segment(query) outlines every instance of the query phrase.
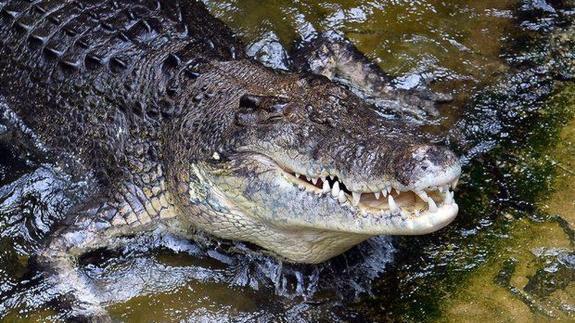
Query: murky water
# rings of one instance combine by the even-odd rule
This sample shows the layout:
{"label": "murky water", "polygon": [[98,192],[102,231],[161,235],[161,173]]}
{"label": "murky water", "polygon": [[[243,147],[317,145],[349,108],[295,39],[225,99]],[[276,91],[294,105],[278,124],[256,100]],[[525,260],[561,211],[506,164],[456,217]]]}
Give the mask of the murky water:
{"label": "murky water", "polygon": [[[461,208],[458,220],[442,232],[423,237],[375,238],[320,266],[286,265],[241,243],[184,241],[161,233],[127,239],[125,249],[88,255],[81,260],[82,270],[91,278],[114,318],[129,321],[371,321],[474,320],[478,317],[491,320],[573,319],[575,314],[573,245],[574,211],[572,181],[560,178],[573,178],[573,160],[562,151],[572,149],[569,145],[554,147],[555,143],[575,140],[568,130],[559,131],[573,116],[573,90],[568,86],[549,100],[547,96],[565,86],[556,80],[567,80],[575,75],[572,53],[575,48],[575,32],[559,33],[571,19],[573,4],[568,1],[406,1],[205,1],[212,11],[242,36],[250,54],[275,68],[290,69],[289,50],[298,39],[306,39],[318,32],[335,31],[343,34],[406,87],[429,85],[434,90],[454,95],[455,101],[440,107],[441,114],[426,127],[461,153],[466,170],[458,196]],[[0,316],[6,321],[55,319],[62,310],[62,300],[35,265],[33,255],[70,206],[81,197],[86,184],[75,182],[28,146],[20,145],[0,128]]]}
{"label": "murky water", "polygon": [[514,16],[512,10],[517,5],[515,0],[491,1],[338,1],[295,1],[285,0],[268,2],[254,1],[206,1],[213,13],[241,35],[247,44],[248,52],[270,65],[277,67],[290,67],[285,58],[300,39],[308,39],[321,32],[337,32],[346,36],[364,53],[392,75],[398,76],[401,86],[410,88],[431,83],[432,87],[438,91],[455,96],[453,103],[442,106],[443,118],[433,121],[444,125],[431,130],[446,131],[459,116],[460,108],[475,88],[489,82],[498,74],[506,70],[507,66],[500,57],[502,42],[517,32],[513,23]]}

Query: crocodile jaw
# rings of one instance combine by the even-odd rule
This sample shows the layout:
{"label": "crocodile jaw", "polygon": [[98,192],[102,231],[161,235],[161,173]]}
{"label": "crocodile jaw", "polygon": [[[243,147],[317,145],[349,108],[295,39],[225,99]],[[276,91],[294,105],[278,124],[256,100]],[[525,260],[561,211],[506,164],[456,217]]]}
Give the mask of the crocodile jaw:
{"label": "crocodile jaw", "polygon": [[205,231],[225,239],[249,241],[291,262],[306,263],[319,263],[338,255],[364,240],[377,235],[419,235],[436,231],[448,225],[457,215],[458,207],[453,198],[452,188],[456,186],[460,168],[454,168],[451,175],[441,178],[432,186],[418,194],[405,187],[393,187],[384,199],[382,192],[377,199],[374,193],[362,193],[357,204],[352,191],[350,195],[342,189],[335,190],[337,179],[331,180],[327,177],[324,183],[329,183],[330,190],[319,188],[321,178],[308,180],[287,171],[269,158],[261,155],[255,155],[222,168],[215,169],[206,164],[195,165],[193,169],[194,175],[202,181],[201,187],[210,188],[202,204],[203,212],[209,214],[205,221],[194,223]]}

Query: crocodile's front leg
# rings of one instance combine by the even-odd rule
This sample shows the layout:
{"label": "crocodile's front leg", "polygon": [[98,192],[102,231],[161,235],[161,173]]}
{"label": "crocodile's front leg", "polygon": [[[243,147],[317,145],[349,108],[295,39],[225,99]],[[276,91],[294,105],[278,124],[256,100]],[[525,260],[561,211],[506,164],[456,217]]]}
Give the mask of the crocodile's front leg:
{"label": "crocodile's front leg", "polygon": [[425,88],[402,89],[394,85],[394,78],[385,72],[375,63],[371,61],[348,40],[334,33],[324,33],[310,41],[299,45],[292,55],[293,64],[298,70],[310,72],[314,74],[321,75],[346,86],[360,96],[381,108],[402,113],[407,113],[418,118],[425,118],[429,116],[437,116],[436,103],[446,102],[452,99],[449,95],[435,93]]}
{"label": "crocodile's front leg", "polygon": [[131,185],[127,184],[121,192],[116,194],[106,194],[106,198],[93,198],[91,204],[83,206],[80,210],[71,212],[68,222],[63,229],[54,233],[46,248],[38,255],[38,262],[48,273],[47,278],[54,286],[61,295],[65,295],[65,304],[70,306],[66,315],[66,319],[77,320],[85,320],[93,322],[108,322],[110,318],[104,308],[96,288],[78,267],[78,258],[84,254],[100,249],[116,249],[122,246],[125,241],[124,237],[154,230],[160,226],[176,220],[174,207],[165,191],[146,199],[144,190]]}
{"label": "crocodile's front leg", "polygon": [[104,248],[110,248],[114,243],[117,236],[115,230],[98,230],[91,225],[84,226],[89,220],[84,217],[78,219],[80,223],[72,227],[59,232],[38,257],[38,262],[46,271],[47,279],[54,287],[58,294],[65,296],[66,302],[69,312],[64,314],[65,319],[77,321],[107,322],[112,321],[103,307],[97,292],[87,276],[86,277],[78,267],[78,257],[89,251]]}

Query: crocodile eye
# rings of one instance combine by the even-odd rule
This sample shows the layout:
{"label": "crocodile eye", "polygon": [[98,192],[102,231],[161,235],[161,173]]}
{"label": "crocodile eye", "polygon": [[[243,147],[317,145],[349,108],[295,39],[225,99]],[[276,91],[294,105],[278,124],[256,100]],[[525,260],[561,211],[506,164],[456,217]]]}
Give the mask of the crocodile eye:
{"label": "crocodile eye", "polygon": [[248,109],[257,109],[261,104],[262,98],[264,97],[252,95],[246,94],[247,95],[243,95],[240,99],[240,110],[241,108]]}
{"label": "crocodile eye", "polygon": [[241,96],[239,103],[239,110],[236,116],[236,123],[240,125],[254,125],[258,123],[270,123],[277,122],[283,119],[286,114],[290,111],[290,105],[286,98],[271,96],[259,96],[248,94]]}

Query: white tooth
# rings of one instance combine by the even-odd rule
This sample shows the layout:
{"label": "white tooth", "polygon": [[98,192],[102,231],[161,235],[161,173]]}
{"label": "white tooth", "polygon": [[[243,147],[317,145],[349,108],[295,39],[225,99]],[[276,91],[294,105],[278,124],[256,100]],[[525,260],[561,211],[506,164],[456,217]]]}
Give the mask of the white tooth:
{"label": "white tooth", "polygon": [[305,186],[303,184],[299,184],[298,186],[300,190],[305,190]]}
{"label": "white tooth", "polygon": [[384,197],[387,197],[388,193],[386,187],[383,191],[382,189],[382,193]]}
{"label": "white tooth", "polygon": [[415,193],[424,201],[428,201],[429,198],[426,192],[424,191],[416,191]]}
{"label": "white tooth", "polygon": [[388,198],[388,202],[390,209],[391,212],[396,213],[394,212],[399,211],[399,209],[395,201],[391,195],[389,195]]}
{"label": "white tooth", "polygon": [[381,193],[379,192],[375,192],[374,195],[376,199],[379,199],[381,195]]}
{"label": "white tooth", "polygon": [[395,193],[396,191],[397,195],[400,195],[401,192],[396,188],[395,189]]}
{"label": "white tooth", "polygon": [[331,188],[328,181],[323,181],[323,186],[322,191],[323,193],[327,193],[331,191]]}
{"label": "white tooth", "polygon": [[295,173],[295,177],[299,179],[300,175],[301,174]]}
{"label": "white tooth", "polygon": [[357,192],[352,192],[352,204],[353,206],[357,206],[359,203],[361,198],[361,194],[363,193]]}
{"label": "white tooth", "polygon": [[459,179],[456,179],[451,185],[452,189],[456,189],[456,188],[458,184]]}
{"label": "white tooth", "polygon": [[344,192],[343,191],[339,191],[338,198],[338,200],[340,204],[344,204],[347,200],[347,199]]}
{"label": "white tooth", "polygon": [[315,185],[316,185],[318,181],[318,178],[314,178],[310,181]]}
{"label": "white tooth", "polygon": [[435,213],[438,209],[436,204],[433,199],[430,198],[428,199],[429,211],[433,213],[434,211]]}
{"label": "white tooth", "polygon": [[319,178],[323,181],[321,182],[326,182],[326,177],[321,177]]}
{"label": "white tooth", "polygon": [[332,180],[334,180],[335,176],[334,178],[334,175],[329,175],[329,178]]}
{"label": "white tooth", "polygon": [[307,181],[309,181],[307,182],[311,181],[311,178],[307,176],[305,176]]}
{"label": "white tooth", "polygon": [[453,199],[454,193],[449,191],[446,194],[445,200],[445,204],[447,204],[448,205],[453,203]]}
{"label": "white tooth", "polygon": [[334,185],[331,191],[332,197],[337,198],[337,197],[339,194],[340,190],[339,186],[339,182],[336,181],[334,184]]}

